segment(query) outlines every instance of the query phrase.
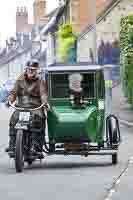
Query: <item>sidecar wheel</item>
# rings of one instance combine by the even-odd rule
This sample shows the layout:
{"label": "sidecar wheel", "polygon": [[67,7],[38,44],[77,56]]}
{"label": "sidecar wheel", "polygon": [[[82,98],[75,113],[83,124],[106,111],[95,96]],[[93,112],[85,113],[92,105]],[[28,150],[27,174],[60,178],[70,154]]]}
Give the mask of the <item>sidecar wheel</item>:
{"label": "sidecar wheel", "polygon": [[15,164],[16,172],[22,172],[24,167],[24,153],[23,149],[24,151],[23,140],[23,130],[18,130],[17,132],[16,139],[16,143],[15,158]]}

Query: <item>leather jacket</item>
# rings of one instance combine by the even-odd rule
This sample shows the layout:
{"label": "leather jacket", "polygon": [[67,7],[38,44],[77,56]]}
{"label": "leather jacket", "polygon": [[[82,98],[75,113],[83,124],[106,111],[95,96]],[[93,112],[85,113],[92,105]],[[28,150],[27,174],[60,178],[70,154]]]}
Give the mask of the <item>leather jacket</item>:
{"label": "leather jacket", "polygon": [[15,85],[10,94],[10,98],[12,103],[16,100],[16,106],[30,108],[38,107],[39,106],[43,103],[47,103],[47,92],[46,85],[45,81],[41,80],[38,78],[36,78],[32,80],[28,80],[26,74],[22,74],[16,81]]}

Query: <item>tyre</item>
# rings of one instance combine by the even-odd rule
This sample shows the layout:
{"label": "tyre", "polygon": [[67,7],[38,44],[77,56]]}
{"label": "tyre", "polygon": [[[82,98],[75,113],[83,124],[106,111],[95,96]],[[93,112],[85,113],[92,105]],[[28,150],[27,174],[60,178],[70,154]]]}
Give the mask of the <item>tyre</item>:
{"label": "tyre", "polygon": [[113,120],[109,119],[108,128],[109,138],[109,142],[112,147],[112,143],[113,141],[112,142],[113,136],[113,132],[112,121]]}
{"label": "tyre", "polygon": [[112,164],[115,165],[118,163],[118,157],[117,153],[113,153],[115,154],[112,154]]}
{"label": "tyre", "polygon": [[118,144],[118,130],[117,125],[115,119],[113,122],[113,119],[109,119],[109,125],[108,123],[109,133],[109,138],[110,144],[112,147],[113,143],[114,145]]}
{"label": "tyre", "polygon": [[113,140],[112,138],[113,144],[118,144],[118,136],[117,129],[116,126],[113,130]]}
{"label": "tyre", "polygon": [[18,130],[17,132],[16,139],[16,143],[15,158],[15,164],[16,172],[22,172],[24,167],[24,153],[23,138],[23,130]]}

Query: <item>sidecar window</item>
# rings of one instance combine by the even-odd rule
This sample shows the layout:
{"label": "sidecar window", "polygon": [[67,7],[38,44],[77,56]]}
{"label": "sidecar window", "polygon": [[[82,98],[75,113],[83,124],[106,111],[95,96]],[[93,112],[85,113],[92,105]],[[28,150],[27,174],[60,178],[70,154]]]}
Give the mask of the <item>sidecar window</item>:
{"label": "sidecar window", "polygon": [[[52,74],[51,77],[51,94],[52,98],[69,98],[70,96],[69,79],[70,74]],[[81,84],[82,89],[83,93],[83,96],[87,98],[94,98],[95,96],[95,73],[81,73],[81,74],[83,78]]]}
{"label": "sidecar window", "polygon": [[51,75],[51,81],[52,97],[55,98],[65,98],[69,97],[70,90],[69,87],[68,74],[53,74],[55,75]]}
{"label": "sidecar window", "polygon": [[95,73],[89,73],[91,74],[86,73],[84,74],[83,75],[82,85],[83,91],[83,95],[84,97],[93,98],[95,97]]}

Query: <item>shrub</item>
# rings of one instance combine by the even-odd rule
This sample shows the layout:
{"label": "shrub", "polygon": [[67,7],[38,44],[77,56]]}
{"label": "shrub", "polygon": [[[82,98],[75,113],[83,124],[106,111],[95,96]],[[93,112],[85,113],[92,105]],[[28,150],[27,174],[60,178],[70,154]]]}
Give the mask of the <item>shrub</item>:
{"label": "shrub", "polygon": [[121,61],[122,69],[121,67],[122,83],[125,96],[127,96],[129,103],[131,103],[133,106],[133,14],[131,14],[127,16],[122,18],[120,24],[120,43],[121,57]]}

